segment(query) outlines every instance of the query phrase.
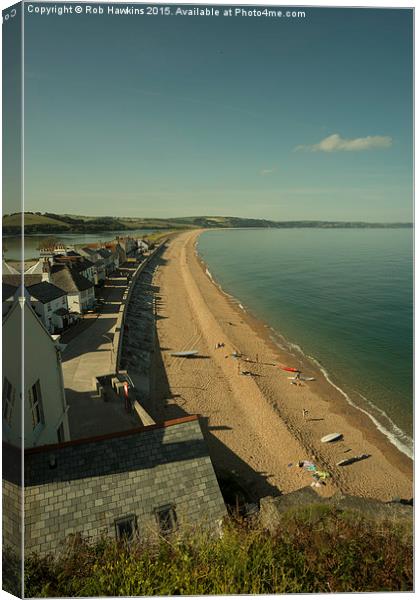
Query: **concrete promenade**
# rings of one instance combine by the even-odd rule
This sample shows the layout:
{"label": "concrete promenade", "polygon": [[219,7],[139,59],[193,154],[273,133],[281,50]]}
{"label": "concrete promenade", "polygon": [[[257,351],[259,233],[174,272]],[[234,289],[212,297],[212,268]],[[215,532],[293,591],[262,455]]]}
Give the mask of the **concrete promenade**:
{"label": "concrete promenade", "polygon": [[[74,439],[126,430],[139,425],[139,420],[136,414],[126,412],[123,402],[116,396],[111,398],[106,402],[97,396],[95,379],[97,375],[111,374],[115,361],[114,352],[112,343],[115,333],[115,328],[122,300],[127,288],[127,278],[118,273],[107,279],[101,295],[105,298],[105,303],[101,309],[99,316],[95,319],[90,316],[89,321],[79,334],[70,340],[62,356],[64,383],[69,412],[70,436]],[[133,273],[137,265],[123,268]]]}

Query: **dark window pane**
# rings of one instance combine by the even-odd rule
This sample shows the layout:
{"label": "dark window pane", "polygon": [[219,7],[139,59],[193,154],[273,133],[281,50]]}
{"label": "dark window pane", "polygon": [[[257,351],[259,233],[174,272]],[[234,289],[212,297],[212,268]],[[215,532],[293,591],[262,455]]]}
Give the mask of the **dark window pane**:
{"label": "dark window pane", "polygon": [[120,519],[115,521],[117,539],[122,540],[129,540],[133,539],[136,529],[137,529],[136,524],[136,516],[132,516],[124,519]]}
{"label": "dark window pane", "polygon": [[173,506],[163,506],[165,507],[158,508],[155,512],[160,532],[164,535],[168,534],[172,532],[176,529],[177,521],[175,509]]}

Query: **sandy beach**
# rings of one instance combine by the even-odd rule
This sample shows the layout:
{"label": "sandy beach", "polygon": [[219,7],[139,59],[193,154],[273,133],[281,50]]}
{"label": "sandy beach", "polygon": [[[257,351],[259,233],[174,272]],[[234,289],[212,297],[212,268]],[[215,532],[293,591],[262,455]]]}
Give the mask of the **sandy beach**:
{"label": "sandy beach", "polygon": [[[253,500],[270,494],[287,493],[312,483],[310,474],[296,465],[299,460],[312,460],[320,468],[332,474],[326,485],[316,489],[320,494],[330,496],[337,492],[387,500],[412,497],[412,461],[391,444],[366,415],[349,405],[346,401],[311,364],[299,364],[306,375],[315,377],[315,381],[307,382],[300,386],[291,385],[290,374],[278,368],[278,364],[295,364],[297,359],[280,349],[270,338],[267,326],[239,307],[237,301],[226,295],[210,277],[196,253],[196,243],[200,230],[178,234],[169,241],[152,278],[156,296],[157,338],[152,368],[153,378],[149,410],[155,419],[167,419],[194,413],[201,414],[204,432],[215,469],[221,477],[235,476]],[[336,466],[337,461],[367,453],[369,458],[345,467]],[[343,435],[342,440],[329,444],[320,443],[321,436],[337,431]],[[199,354],[194,358],[172,357],[171,352],[195,349]],[[235,352],[241,355],[240,359],[232,357]],[[304,418],[303,408],[309,412]]]}

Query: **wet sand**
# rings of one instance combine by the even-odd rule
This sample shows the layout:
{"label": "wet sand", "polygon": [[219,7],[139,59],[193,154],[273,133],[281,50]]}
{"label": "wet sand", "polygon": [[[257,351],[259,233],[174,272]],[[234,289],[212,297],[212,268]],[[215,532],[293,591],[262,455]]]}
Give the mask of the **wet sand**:
{"label": "wet sand", "polygon": [[[199,412],[215,470],[222,476],[234,475],[253,498],[296,490],[313,482],[308,472],[295,466],[299,460],[313,460],[319,468],[332,474],[326,485],[316,489],[323,496],[340,492],[385,500],[412,497],[412,461],[391,444],[375,427],[368,417],[350,405],[311,364],[305,364],[300,360],[299,368],[317,380],[295,387],[288,378],[293,374],[278,369],[278,363],[296,365],[296,358],[278,347],[270,337],[270,328],[239,307],[237,302],[222,292],[217,284],[211,280],[196,253],[196,241],[200,231],[180,233],[171,239],[152,280],[157,290],[157,350],[154,361],[154,381],[149,409],[154,417],[166,419]],[[336,466],[337,461],[367,453],[369,458],[345,467]],[[343,435],[342,441],[327,444],[320,443],[320,437],[337,431]],[[171,351],[198,350],[197,358],[180,358],[171,356]],[[230,355],[236,351],[243,357],[239,360]],[[224,347],[216,348],[217,343],[224,343]],[[303,416],[303,409],[309,410],[307,416]]]}

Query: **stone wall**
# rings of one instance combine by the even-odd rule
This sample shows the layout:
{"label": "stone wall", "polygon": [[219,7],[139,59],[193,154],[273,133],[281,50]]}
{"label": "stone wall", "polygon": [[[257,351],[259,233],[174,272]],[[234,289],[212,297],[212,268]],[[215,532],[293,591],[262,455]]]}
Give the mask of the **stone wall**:
{"label": "stone wall", "polygon": [[22,538],[22,490],[20,486],[3,479],[2,486],[2,529],[3,545],[10,547],[20,555],[20,551]]}
{"label": "stone wall", "polygon": [[116,323],[113,341],[113,347],[114,351],[112,354],[114,363],[112,369],[117,373],[120,371],[120,363],[122,351],[122,343],[127,309],[133,289],[138,278],[141,273],[152,259],[160,252],[161,252],[167,240],[163,240],[137,268],[133,274],[131,281],[123,297]]}
{"label": "stone wall", "polygon": [[2,449],[2,463],[3,469],[2,492],[2,529],[3,547],[9,547],[20,555],[22,540],[22,522],[23,502],[21,482],[22,473],[21,470],[21,450],[3,442]]}

